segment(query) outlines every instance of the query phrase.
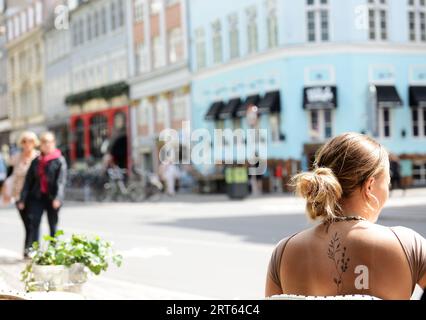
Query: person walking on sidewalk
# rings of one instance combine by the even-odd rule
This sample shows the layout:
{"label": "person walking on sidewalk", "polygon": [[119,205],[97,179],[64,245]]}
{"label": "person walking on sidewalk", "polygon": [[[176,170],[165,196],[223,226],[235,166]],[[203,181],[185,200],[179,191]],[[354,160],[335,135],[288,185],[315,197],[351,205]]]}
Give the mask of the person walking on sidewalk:
{"label": "person walking on sidewalk", "polygon": [[418,233],[410,229],[402,227],[387,227],[376,224],[382,210],[389,197],[390,177],[389,155],[385,148],[370,137],[356,133],[347,133],[330,140],[317,154],[312,171],[298,174],[293,179],[293,184],[296,188],[296,193],[306,199],[306,210],[309,217],[321,223],[311,228],[295,234],[280,241],[273,251],[268,268],[265,294],[267,297],[284,294],[291,295],[317,296],[367,295],[381,299],[410,299],[417,284],[423,289],[426,287],[426,240]]}
{"label": "person walking on sidewalk", "polygon": [[390,155],[390,165],[391,185],[391,191],[390,195],[392,195],[392,191],[398,189],[404,189],[401,179],[401,168],[399,158],[395,155]]}
{"label": "person walking on sidewalk", "polygon": [[39,241],[39,233],[40,225],[43,213],[47,210],[48,221],[50,229],[50,235],[54,236],[56,232],[58,223],[58,214],[61,207],[63,205],[66,181],[67,169],[67,164],[59,149],[56,148],[56,142],[54,134],[49,131],[40,135],[40,147],[41,155],[33,160],[28,171],[18,205],[19,210],[27,210],[30,215],[30,239],[31,243]]}
{"label": "person walking on sidewalk", "polygon": [[166,180],[166,191],[169,196],[174,197],[176,194],[176,182],[178,178],[179,180],[180,174],[179,170],[177,167],[173,162],[172,160],[168,160],[165,164],[163,171],[164,177],[165,182]]}
{"label": "person walking on sidewalk", "polygon": [[32,244],[30,238],[30,219],[28,211],[24,208],[22,210],[18,208],[18,204],[17,202],[20,198],[20,196],[29,167],[32,162],[40,153],[35,149],[39,146],[39,139],[35,133],[28,131],[22,133],[18,141],[21,151],[11,157],[9,165],[12,167],[12,172],[5,182],[4,189],[2,190],[3,202],[5,204],[9,204],[14,201],[23,223],[25,231],[24,252],[24,258],[28,258],[28,251]]}

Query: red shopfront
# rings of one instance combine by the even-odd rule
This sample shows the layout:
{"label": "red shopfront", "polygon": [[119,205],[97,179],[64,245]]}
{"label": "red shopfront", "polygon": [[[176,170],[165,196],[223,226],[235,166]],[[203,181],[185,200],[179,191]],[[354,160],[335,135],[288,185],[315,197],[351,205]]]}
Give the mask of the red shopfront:
{"label": "red shopfront", "polygon": [[86,162],[91,161],[98,162],[102,160],[105,151],[104,144],[109,142],[109,146],[114,145],[118,146],[113,150],[117,150],[120,167],[127,168],[131,168],[130,145],[130,139],[128,139],[130,133],[129,110],[128,106],[122,107],[112,108],[100,111],[84,113],[77,115],[73,115],[70,119],[70,132],[72,138],[70,144],[70,157],[72,163],[79,162]]}

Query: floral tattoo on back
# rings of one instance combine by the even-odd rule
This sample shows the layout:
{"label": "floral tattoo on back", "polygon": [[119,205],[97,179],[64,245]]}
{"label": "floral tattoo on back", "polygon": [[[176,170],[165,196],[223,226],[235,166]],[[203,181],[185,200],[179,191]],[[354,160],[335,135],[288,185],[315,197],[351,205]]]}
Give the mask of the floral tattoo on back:
{"label": "floral tattoo on back", "polygon": [[347,248],[342,246],[338,233],[335,233],[331,240],[329,244],[328,251],[328,255],[329,259],[333,260],[337,274],[333,278],[333,280],[336,285],[338,294],[341,292],[342,286],[343,274],[347,271],[350,258],[347,257]]}

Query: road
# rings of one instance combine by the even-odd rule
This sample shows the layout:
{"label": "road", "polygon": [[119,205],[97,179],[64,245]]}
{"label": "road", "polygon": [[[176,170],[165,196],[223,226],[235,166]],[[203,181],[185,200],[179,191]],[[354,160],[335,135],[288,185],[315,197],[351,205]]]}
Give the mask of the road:
{"label": "road", "polygon": [[[303,212],[303,202],[290,196],[257,198],[234,202],[220,196],[180,196],[176,199],[158,203],[124,204],[68,203],[61,212],[60,225],[66,234],[79,233],[98,235],[114,242],[116,249],[124,255],[124,263],[121,268],[111,267],[108,272],[99,277],[94,277],[86,284],[84,293],[88,298],[99,299],[257,299],[263,296],[266,268],[274,245],[283,237],[311,226]],[[23,287],[18,280],[23,265],[20,256],[23,234],[22,225],[14,208],[2,208],[0,212],[0,275],[11,288],[18,290]],[[382,213],[379,223],[390,226],[401,225],[412,228],[426,237],[426,193],[417,193],[403,198],[396,195]],[[47,233],[47,222],[43,220],[43,233]]]}

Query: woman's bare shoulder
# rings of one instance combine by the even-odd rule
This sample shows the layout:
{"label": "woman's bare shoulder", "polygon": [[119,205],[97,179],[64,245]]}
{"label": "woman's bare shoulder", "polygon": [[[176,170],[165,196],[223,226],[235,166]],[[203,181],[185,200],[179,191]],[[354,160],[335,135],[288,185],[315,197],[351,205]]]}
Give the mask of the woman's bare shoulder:
{"label": "woman's bare shoulder", "polygon": [[[328,229],[323,225],[317,225],[297,233],[291,240],[293,246],[303,245],[312,242],[313,238],[317,241],[320,240],[329,241],[331,237],[336,235],[344,238],[348,241],[357,243],[362,246],[369,246],[382,247],[384,248],[398,244],[397,239],[391,228],[377,224],[366,222],[361,222],[352,227],[347,228],[343,225],[335,226]],[[414,231],[407,229],[403,231],[406,234]]]}

